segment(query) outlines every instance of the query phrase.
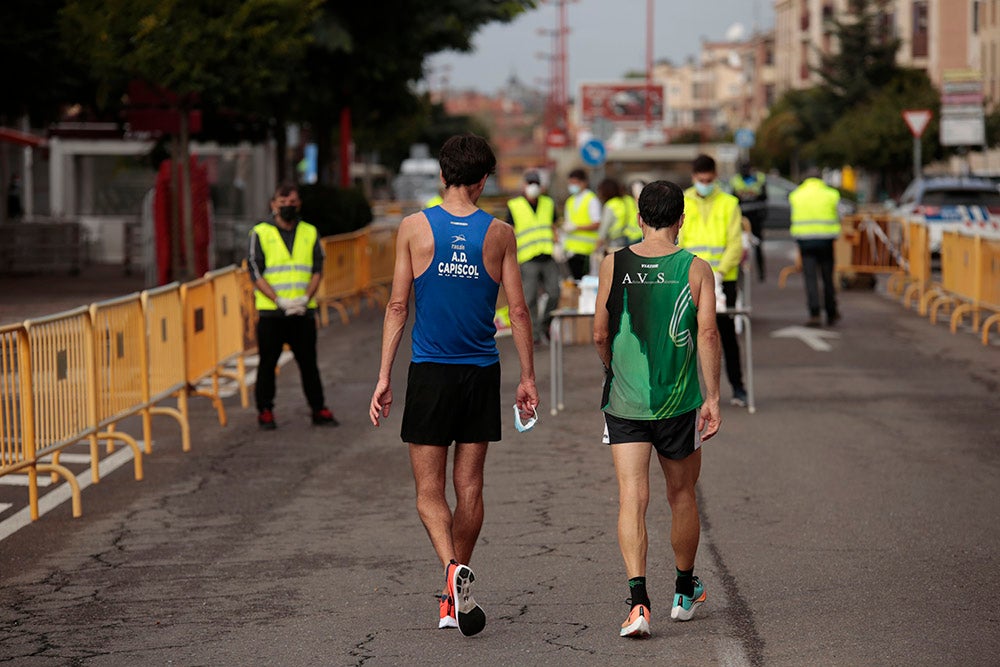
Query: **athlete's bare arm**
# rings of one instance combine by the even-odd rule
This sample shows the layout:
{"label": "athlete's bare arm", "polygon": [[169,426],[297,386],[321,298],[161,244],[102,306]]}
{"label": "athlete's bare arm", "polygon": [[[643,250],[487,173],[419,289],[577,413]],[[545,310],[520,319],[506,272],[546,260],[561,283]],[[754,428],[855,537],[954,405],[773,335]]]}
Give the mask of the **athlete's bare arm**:
{"label": "athlete's bare arm", "polygon": [[720,393],[721,345],[716,321],[715,292],[715,279],[710,265],[702,259],[694,258],[689,271],[689,281],[693,301],[697,309],[698,332],[697,341],[697,350],[706,390],[706,394],[699,415],[697,427],[703,442],[716,435],[721,425]]}
{"label": "athlete's bare arm", "polygon": [[[533,356],[533,341],[529,311],[524,296],[519,265],[516,254],[516,240],[512,226],[494,218],[487,233],[486,244],[488,251],[483,253],[491,260],[486,267],[491,276],[498,280],[505,293],[508,304],[513,337],[520,364],[520,379],[516,396],[516,404],[524,416],[530,415],[537,407],[539,402],[535,379]],[[499,275],[495,273],[499,268]]]}
{"label": "athlete's bare arm", "polygon": [[610,367],[611,359],[611,345],[609,337],[609,321],[610,317],[607,307],[607,301],[610,293],[614,270],[614,253],[605,257],[601,262],[599,270],[599,280],[593,324],[593,340],[602,363],[606,369]]}
{"label": "athlete's bare arm", "polygon": [[[418,213],[407,217],[401,222],[397,235],[395,265],[391,291],[384,318],[379,376],[370,405],[370,419],[377,428],[380,418],[388,417],[393,399],[391,387],[391,372],[408,316],[408,310],[411,290],[415,276],[414,269],[414,250],[421,256],[422,244],[421,233],[430,228],[423,213]],[[421,262],[425,258],[418,256],[416,261]],[[431,255],[433,252],[433,240],[431,240]],[[423,266],[425,270],[429,261]]]}

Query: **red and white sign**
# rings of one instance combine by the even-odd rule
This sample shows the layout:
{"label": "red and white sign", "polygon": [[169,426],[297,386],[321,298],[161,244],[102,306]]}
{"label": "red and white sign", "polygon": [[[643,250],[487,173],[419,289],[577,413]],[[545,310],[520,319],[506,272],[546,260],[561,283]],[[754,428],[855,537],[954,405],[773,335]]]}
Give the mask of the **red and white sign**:
{"label": "red and white sign", "polygon": [[920,138],[930,121],[933,113],[929,110],[903,110],[902,115],[912,134],[916,138]]}
{"label": "red and white sign", "polygon": [[664,86],[660,83],[646,85],[645,81],[637,82],[630,82],[582,84],[580,90],[581,116],[584,123],[590,123],[599,118],[612,122],[640,123],[646,120],[646,97],[649,96],[651,121],[661,122],[664,114]]}

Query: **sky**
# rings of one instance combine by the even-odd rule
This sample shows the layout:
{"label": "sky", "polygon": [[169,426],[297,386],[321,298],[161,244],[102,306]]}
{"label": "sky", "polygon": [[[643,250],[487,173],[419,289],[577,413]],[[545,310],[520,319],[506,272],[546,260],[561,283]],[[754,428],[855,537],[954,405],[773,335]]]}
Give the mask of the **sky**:
{"label": "sky", "polygon": [[[524,13],[509,24],[488,24],[475,35],[473,54],[446,52],[429,58],[427,85],[436,90],[443,87],[445,76],[449,89],[475,89],[489,94],[501,88],[513,72],[526,85],[546,90],[550,62],[536,55],[553,53],[554,43],[550,33],[558,27],[556,3],[549,0],[536,9]],[[647,0],[574,0],[567,5],[568,25],[568,96],[576,97],[579,85],[584,82],[617,81],[628,71],[645,71]],[[755,25],[763,31],[773,27],[773,0],[654,0],[654,60],[668,59],[676,63],[698,54],[702,39],[717,41],[725,39],[730,28],[738,22],[748,37]],[[550,34],[538,34],[539,29]]]}

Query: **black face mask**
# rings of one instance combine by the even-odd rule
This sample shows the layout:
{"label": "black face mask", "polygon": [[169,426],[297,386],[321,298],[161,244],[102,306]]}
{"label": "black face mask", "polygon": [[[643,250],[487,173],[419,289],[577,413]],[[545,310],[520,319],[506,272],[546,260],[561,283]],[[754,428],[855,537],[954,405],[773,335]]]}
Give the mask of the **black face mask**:
{"label": "black face mask", "polygon": [[299,219],[299,214],[298,207],[293,205],[279,207],[278,214],[283,220],[289,223],[296,223]]}

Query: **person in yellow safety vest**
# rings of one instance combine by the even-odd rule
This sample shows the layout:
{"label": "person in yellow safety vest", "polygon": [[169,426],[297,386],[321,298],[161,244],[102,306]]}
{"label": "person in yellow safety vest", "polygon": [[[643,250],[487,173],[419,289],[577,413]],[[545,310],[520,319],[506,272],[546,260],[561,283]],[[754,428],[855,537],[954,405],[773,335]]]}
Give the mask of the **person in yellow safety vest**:
{"label": "person in yellow safety vest", "polygon": [[743,214],[749,221],[752,234],[758,241],[755,247],[755,257],[759,281],[763,282],[766,277],[763,249],[763,234],[767,213],[767,199],[766,178],[764,174],[754,169],[749,161],[743,161],[740,165],[739,173],[733,176],[730,181],[732,192],[740,201],[740,207]]}
{"label": "person in yellow safety vest", "polygon": [[840,318],[833,279],[834,261],[834,242],[840,236],[841,227],[838,209],[840,194],[838,190],[825,184],[821,179],[818,169],[810,169],[806,174],[805,180],[789,194],[791,213],[791,234],[798,244],[801,257],[809,314],[808,326],[820,326],[820,305],[817,276],[821,276],[823,281],[823,305],[828,326],[833,326]]}
{"label": "person in yellow safety vest", "polygon": [[259,428],[270,431],[277,427],[273,412],[275,389],[275,370],[285,344],[289,345],[300,371],[303,389],[311,410],[312,424],[337,426],[338,422],[326,405],[317,362],[316,342],[315,295],[320,285],[324,256],[317,228],[299,219],[301,203],[297,187],[293,184],[283,184],[276,190],[271,201],[272,220],[259,222],[250,232],[248,264],[255,287],[255,304],[259,315],[256,333],[259,351],[259,361],[255,391]]}
{"label": "person in yellow safety vest", "polygon": [[603,208],[599,235],[598,247],[609,252],[625,247],[642,239],[641,231],[638,226],[636,202],[629,196],[625,194],[618,181],[612,178],[606,178],[598,185],[597,192],[598,198],[603,204]]}
{"label": "person in yellow safety vest", "polygon": [[724,307],[718,307],[717,322],[724,355],[727,376],[733,392],[731,404],[740,407],[747,406],[747,395],[743,382],[740,351],[733,318],[725,314],[724,310],[734,308],[736,304],[739,267],[743,252],[742,239],[742,216],[737,198],[723,191],[718,185],[716,163],[712,157],[702,154],[696,157],[692,164],[693,185],[685,191],[684,223],[680,231],[679,245],[711,265],[716,279],[717,300],[724,296]]}
{"label": "person in yellow safety vest", "polygon": [[[509,201],[506,221],[513,226],[517,244],[517,255],[526,302],[530,312],[534,341],[536,345],[548,339],[552,311],[557,308],[560,296],[560,273],[558,265],[553,257],[556,239],[555,223],[556,219],[555,203],[552,198],[542,193],[541,179],[538,172],[530,171],[525,174],[523,194]],[[543,313],[539,315],[539,294],[547,295]]]}
{"label": "person in yellow safety vest", "polygon": [[440,205],[443,201],[443,197],[439,194],[430,198],[425,202],[424,207],[425,209]]}
{"label": "person in yellow safety vest", "polygon": [[579,280],[590,272],[590,258],[597,248],[601,216],[601,205],[595,193],[588,188],[589,181],[586,172],[578,167],[570,172],[568,178],[568,190],[570,195],[565,204],[563,247],[567,256],[567,264],[574,279]]}

